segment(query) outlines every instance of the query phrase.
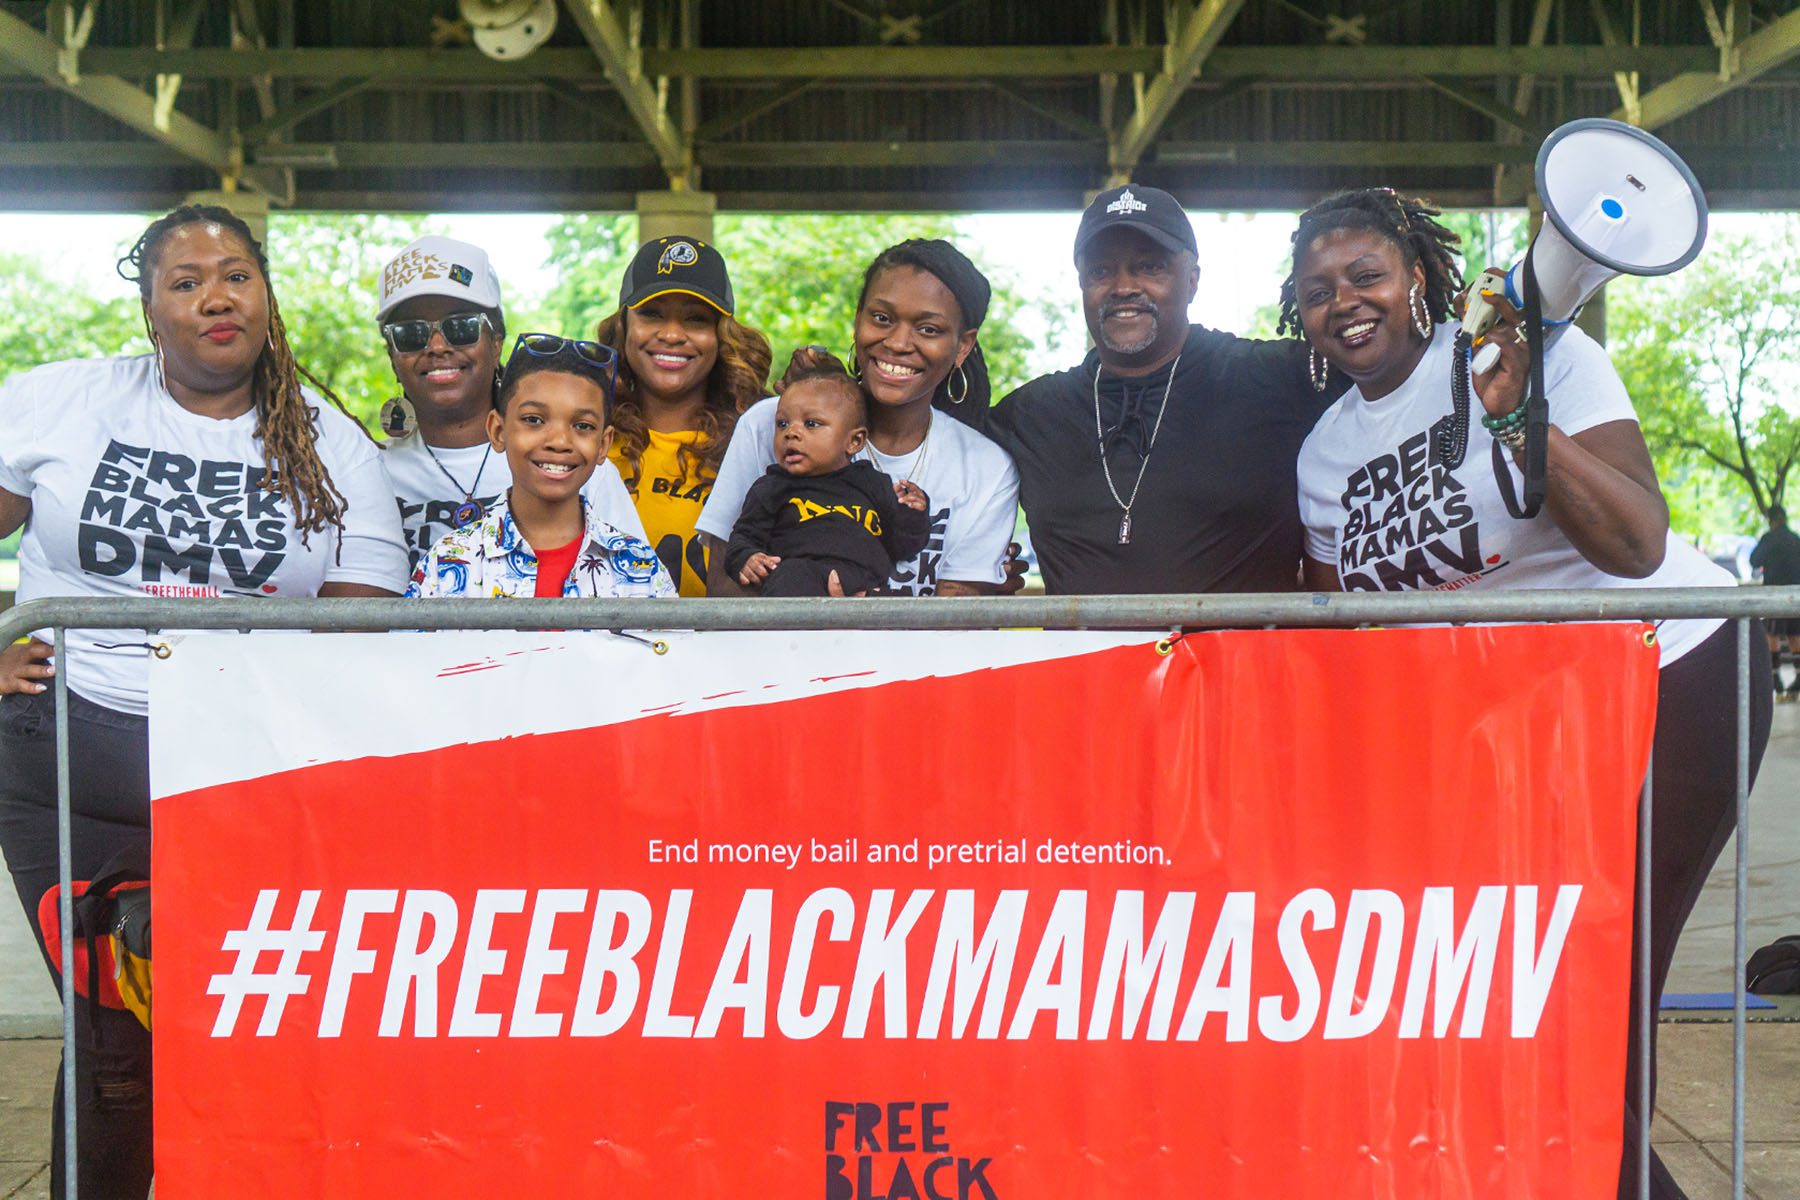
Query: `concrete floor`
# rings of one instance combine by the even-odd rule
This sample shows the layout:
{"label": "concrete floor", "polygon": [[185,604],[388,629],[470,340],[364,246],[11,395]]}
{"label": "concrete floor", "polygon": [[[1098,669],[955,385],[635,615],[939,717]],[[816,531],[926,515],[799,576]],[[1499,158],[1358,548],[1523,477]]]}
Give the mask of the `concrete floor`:
{"label": "concrete floor", "polygon": [[[0,1200],[48,1200],[48,1112],[60,1030],[57,1000],[8,883],[0,894]],[[1660,1040],[1660,1091],[1653,1141],[1693,1200],[1731,1200],[1731,1031],[1728,1014],[1666,1014]],[[1785,934],[1800,933],[1800,705],[1778,706],[1773,736],[1752,801],[1749,944],[1752,949]],[[1753,1200],[1793,1200],[1800,1195],[1800,997],[1757,1020],[1748,1031],[1747,1079],[1746,1194]],[[1732,983],[1732,847],[1728,847],[1684,933],[1669,985],[1670,992],[1727,991]]]}

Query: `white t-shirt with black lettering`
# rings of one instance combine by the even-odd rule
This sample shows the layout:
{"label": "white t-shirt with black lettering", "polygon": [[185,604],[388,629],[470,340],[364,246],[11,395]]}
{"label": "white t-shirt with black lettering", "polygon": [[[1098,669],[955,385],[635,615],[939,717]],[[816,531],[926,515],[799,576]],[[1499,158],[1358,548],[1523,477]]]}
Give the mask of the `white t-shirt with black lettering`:
{"label": "white t-shirt with black lettering", "polygon": [[[21,545],[18,602],[55,596],[201,597],[313,596],[326,582],[350,582],[404,592],[408,573],[396,509],[374,445],[351,419],[312,392],[305,393],[317,416],[319,455],[345,502],[345,528],[311,533],[304,544],[283,496],[260,488],[264,461],[254,410],[227,421],[201,416],[182,408],[163,387],[154,355],[54,363],[14,377],[0,388],[0,488],[31,500],[31,513]],[[97,704],[139,715],[147,713],[146,634],[127,630],[69,630],[65,669],[71,689]]]}
{"label": "white t-shirt with black lettering", "polygon": [[[427,447],[421,434],[382,443],[379,456],[397,502],[411,568],[443,536],[455,528],[454,512],[465,501],[465,486],[487,512],[512,484],[510,469],[504,453],[491,450],[486,443],[457,448]],[[589,504],[604,522],[638,539],[647,541],[636,508],[613,463],[602,459],[582,491]]]}
{"label": "white t-shirt with black lettering", "polygon": [[[1017,514],[1018,476],[1010,457],[998,445],[953,418],[937,412],[921,445],[906,455],[888,456],[869,443],[862,454],[893,481],[911,480],[927,494],[932,524],[928,547],[916,558],[896,565],[885,589],[889,595],[934,595],[940,580],[1002,584],[1005,579],[1004,562]],[[699,531],[728,542],[750,487],[776,462],[773,447],[776,398],[766,398],[740,415],[715,483],[696,526]]]}
{"label": "white t-shirt with black lettering", "polygon": [[[1320,419],[1301,449],[1297,467],[1307,557],[1336,568],[1345,591],[1456,590],[1467,588],[1604,588],[1734,586],[1733,577],[1670,531],[1663,563],[1648,579],[1611,576],[1586,561],[1544,508],[1531,520],[1513,519],[1504,502],[1493,464],[1494,439],[1480,422],[1480,401],[1473,396],[1465,460],[1453,471],[1431,461],[1432,427],[1451,410],[1451,371],[1456,328],[1444,324],[1407,382],[1372,403],[1354,386]],[[1544,365],[1550,422],[1571,436],[1609,422],[1637,419],[1631,401],[1603,349],[1579,329],[1570,327],[1549,347]],[[1697,645],[1722,623],[1715,619],[1658,622],[1662,664],[1666,666]],[[1523,476],[1509,454],[1502,454],[1517,499],[1523,496]]]}

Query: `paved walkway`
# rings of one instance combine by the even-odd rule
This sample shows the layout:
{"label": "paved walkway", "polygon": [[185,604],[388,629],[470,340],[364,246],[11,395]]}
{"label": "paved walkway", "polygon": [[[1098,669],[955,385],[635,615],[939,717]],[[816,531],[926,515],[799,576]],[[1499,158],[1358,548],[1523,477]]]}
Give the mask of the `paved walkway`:
{"label": "paved walkway", "polygon": [[[59,1029],[56,998],[7,881],[0,895],[0,1200],[48,1200],[49,1108]],[[1661,1086],[1653,1140],[1693,1200],[1730,1200],[1731,1032],[1728,1013],[1699,1016],[1666,1012],[1660,1045]],[[1751,948],[1800,930],[1800,704],[1777,708],[1772,742],[1751,804]],[[1800,1195],[1800,999],[1783,1001],[1777,1011],[1748,1030],[1746,1179],[1751,1200],[1793,1200]],[[1686,930],[1670,981],[1670,991],[1726,991],[1732,984],[1732,846],[1728,848]]]}

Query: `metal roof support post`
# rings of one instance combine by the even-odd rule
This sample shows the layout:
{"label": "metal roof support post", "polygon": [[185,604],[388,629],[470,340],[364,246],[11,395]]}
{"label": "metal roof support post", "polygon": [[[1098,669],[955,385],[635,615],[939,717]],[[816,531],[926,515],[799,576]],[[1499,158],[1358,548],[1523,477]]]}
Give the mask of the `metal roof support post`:
{"label": "metal roof support post", "polygon": [[1179,27],[1171,30],[1169,43],[1164,50],[1164,66],[1145,90],[1142,101],[1109,147],[1109,166],[1113,183],[1128,181],[1135,167],[1153,143],[1184,92],[1198,76],[1205,61],[1243,5],[1244,0],[1200,0],[1186,14]]}
{"label": "metal roof support post", "polygon": [[0,9],[0,67],[10,65],[40,79],[156,141],[174,149],[188,159],[216,171],[223,178],[235,178],[262,191],[279,194],[282,182],[271,172],[243,168],[242,155],[223,134],[171,108],[159,124],[156,98],[112,75],[80,75],[74,55],[19,18]]}
{"label": "metal roof support post", "polygon": [[638,220],[638,240],[640,244],[656,238],[683,235],[709,242],[714,241],[714,219],[716,212],[716,198],[712,193],[687,190],[642,191],[636,194],[636,213]]}
{"label": "metal roof support post", "polygon": [[[1722,70],[1715,72],[1687,72],[1640,96],[1640,127],[1652,130],[1684,116],[1742,85],[1800,56],[1800,8],[1774,19],[1754,34],[1749,33],[1747,7],[1733,2],[1728,9],[1729,23],[1720,26]],[[1611,115],[1618,119],[1627,119],[1622,110]]]}
{"label": "metal roof support post", "polygon": [[687,188],[693,165],[692,143],[682,141],[656,91],[643,75],[641,46],[628,38],[613,5],[606,0],[563,0],[564,7],[588,44],[598,62],[671,181],[673,191]]}

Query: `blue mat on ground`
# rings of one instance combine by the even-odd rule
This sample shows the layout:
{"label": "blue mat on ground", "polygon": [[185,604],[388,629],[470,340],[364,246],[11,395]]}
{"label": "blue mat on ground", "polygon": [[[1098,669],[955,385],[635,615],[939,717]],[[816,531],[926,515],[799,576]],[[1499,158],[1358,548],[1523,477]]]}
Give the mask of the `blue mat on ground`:
{"label": "blue mat on ground", "polygon": [[[1705,992],[1675,993],[1665,992],[1661,998],[1661,1008],[1667,1010],[1733,1010],[1733,994],[1729,992]],[[1747,995],[1746,1010],[1764,1010],[1773,1009],[1777,1006],[1767,999],[1756,995]]]}

